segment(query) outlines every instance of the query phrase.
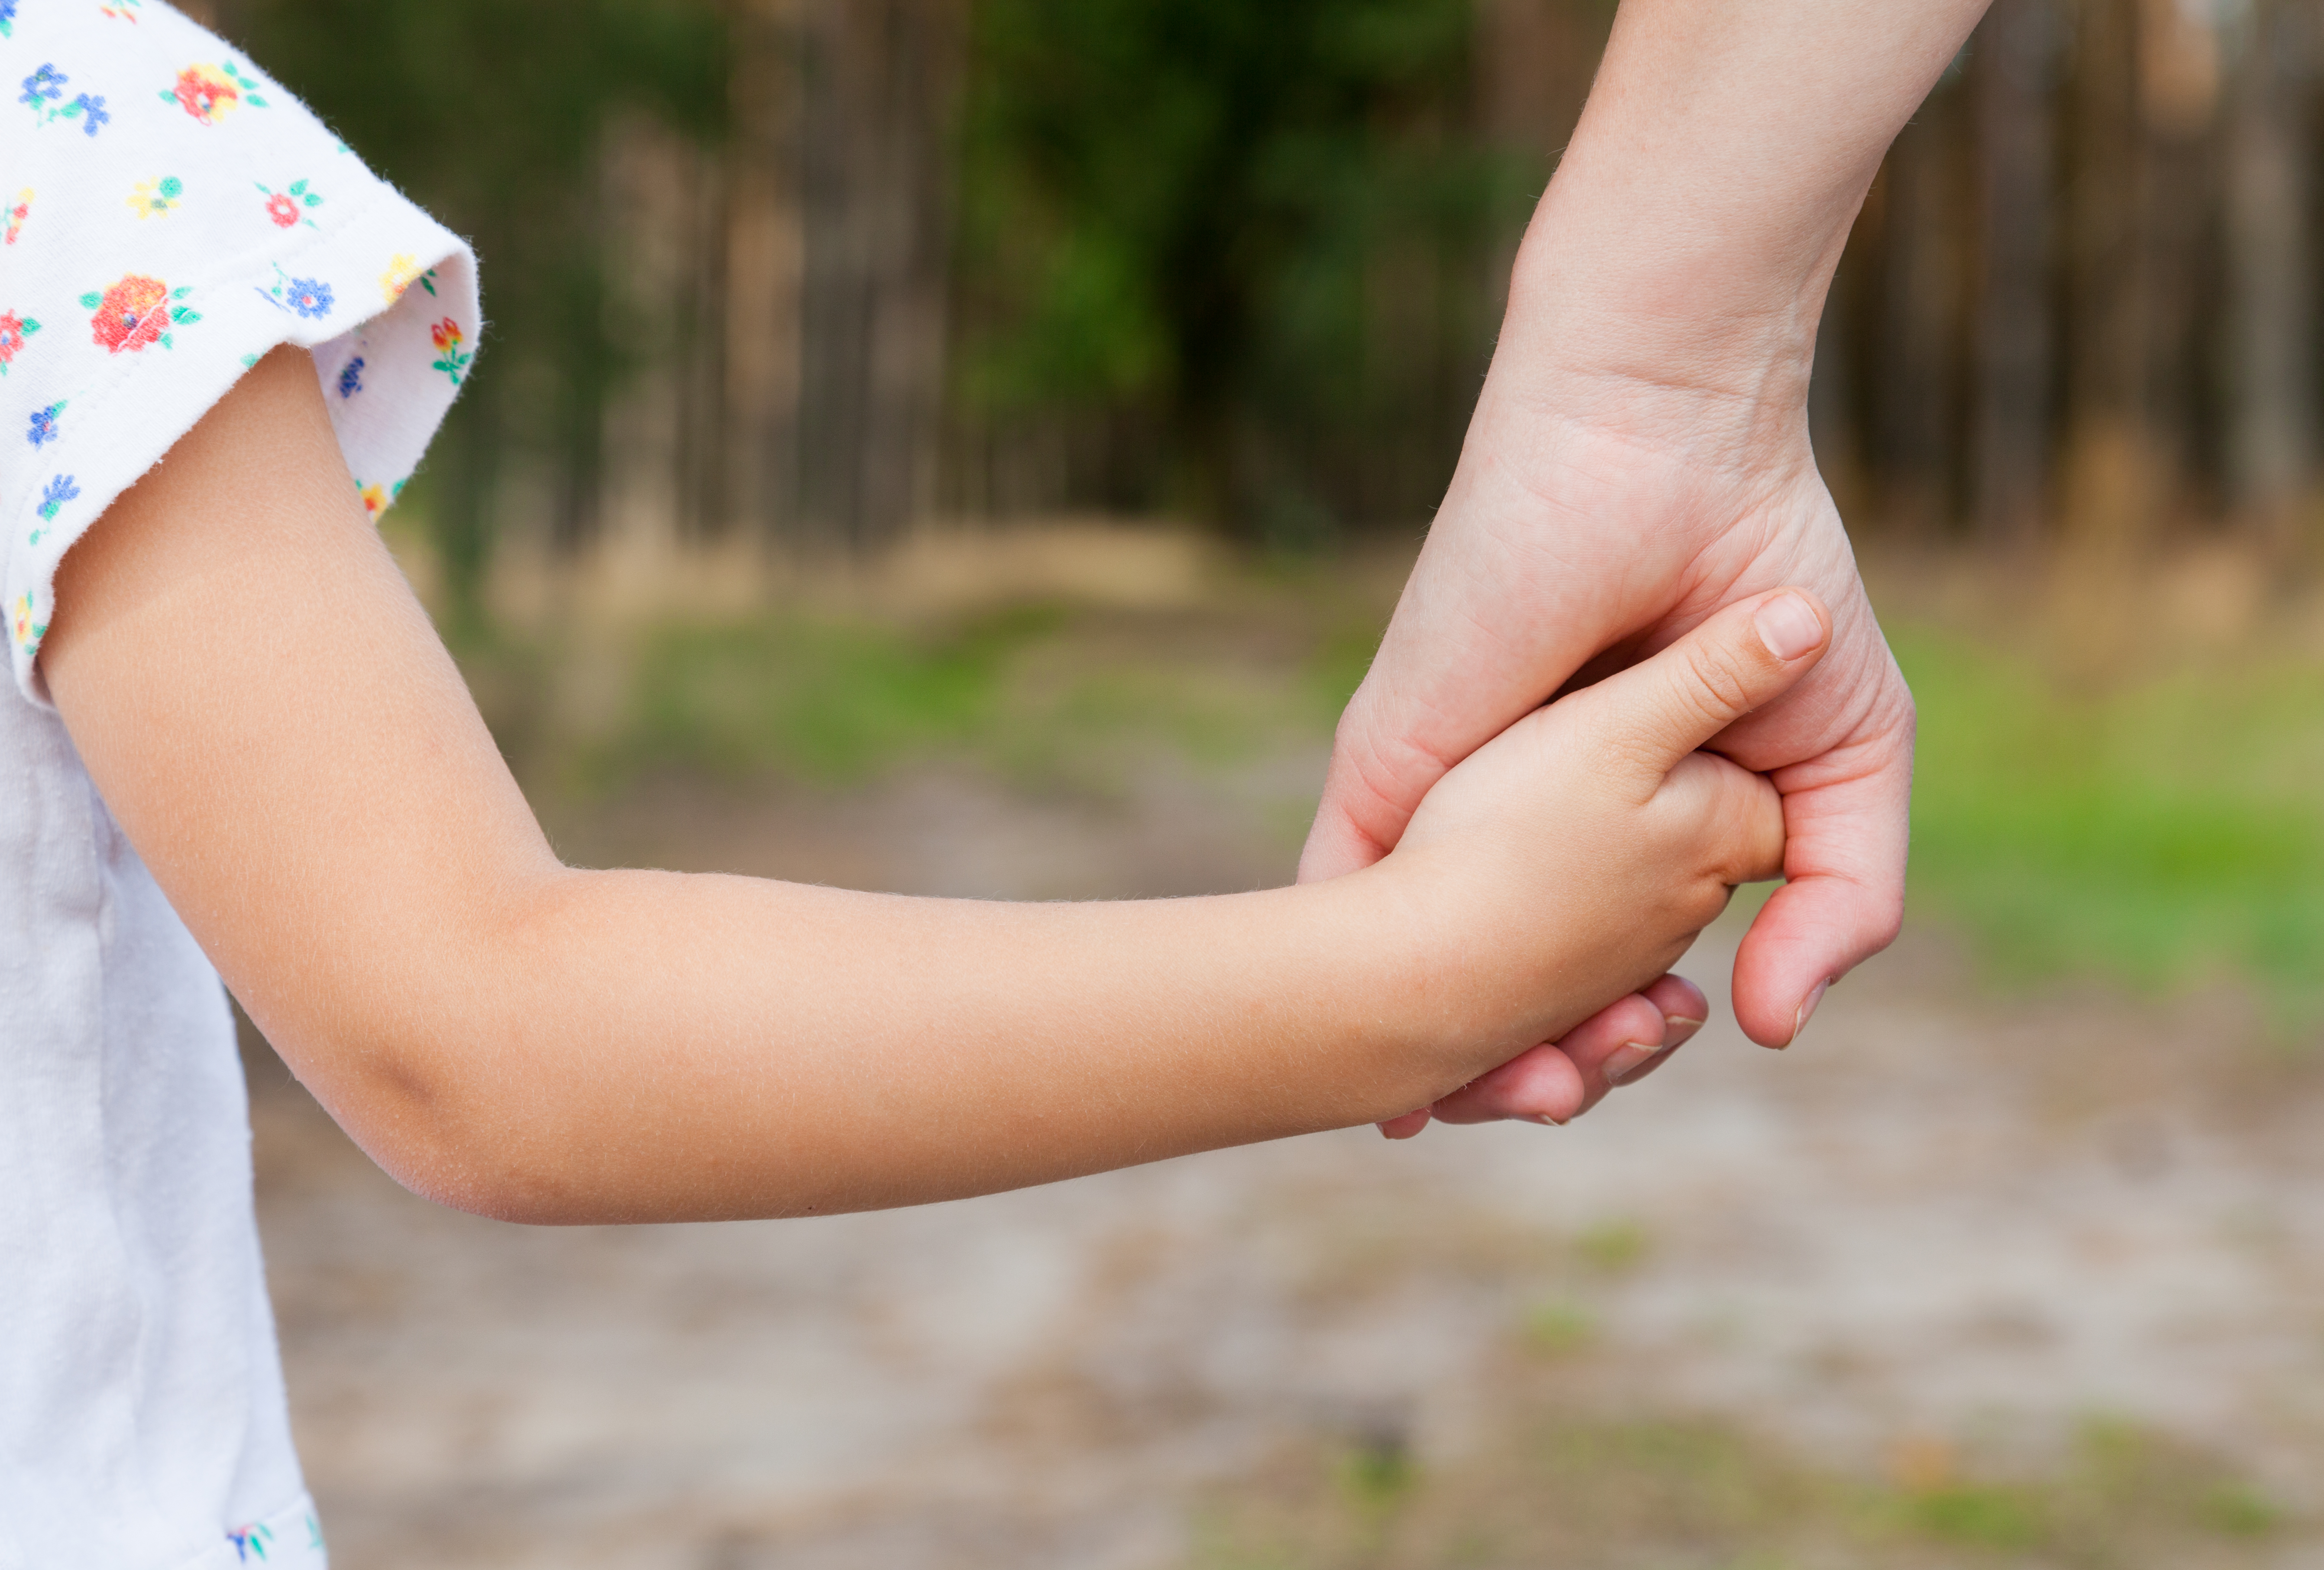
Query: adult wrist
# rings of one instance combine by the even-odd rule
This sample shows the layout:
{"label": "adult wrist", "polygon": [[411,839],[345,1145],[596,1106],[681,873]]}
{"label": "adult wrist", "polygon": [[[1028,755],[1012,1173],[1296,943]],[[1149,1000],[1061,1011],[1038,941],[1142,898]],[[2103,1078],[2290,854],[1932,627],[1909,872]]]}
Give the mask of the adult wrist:
{"label": "adult wrist", "polygon": [[1803,411],[1823,302],[1854,207],[1810,226],[1709,226],[1689,219],[1677,205],[1571,169],[1562,171],[1532,221],[1516,260],[1495,371],[1521,392],[1537,384],[1552,388],[1565,409],[1594,396],[1612,403],[1688,402],[1781,417]]}

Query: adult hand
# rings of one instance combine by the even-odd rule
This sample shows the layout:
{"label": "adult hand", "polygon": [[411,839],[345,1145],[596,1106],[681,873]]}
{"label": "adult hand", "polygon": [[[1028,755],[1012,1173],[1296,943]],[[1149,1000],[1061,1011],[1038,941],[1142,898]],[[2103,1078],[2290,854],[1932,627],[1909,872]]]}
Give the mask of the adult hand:
{"label": "adult hand", "polygon": [[1804,409],[1816,321],[1846,234],[1886,147],[1965,40],[1986,0],[1625,0],[1583,119],[1520,249],[1504,332],[1451,489],[1370,673],[1343,716],[1301,878],[1328,878],[1370,863],[1396,844],[1418,801],[1446,769],[1555,691],[1663,648],[1725,603],[1787,583],[1813,589],[1834,618],[1831,651],[1802,686],[1712,743],[1741,765],[1770,773],[1785,799],[1787,882],[1756,919],[1736,960],[1734,1006],[1747,1033],[1770,1047],[1794,1040],[1831,981],[1893,939],[1901,919],[1914,719],[1912,703],[1863,595],[1845,532],[1810,450]]}
{"label": "adult hand", "polygon": [[1770,773],[1786,800],[1786,884],[1762,911],[1738,953],[1733,993],[1738,1019],[1753,1039],[1785,1046],[1813,1011],[1823,986],[1893,938],[1901,915],[1913,725],[1912,703],[1865,600],[1840,522],[1806,448],[1804,431],[1760,453],[1703,453],[1714,412],[1697,410],[1693,429],[1645,432],[1559,418],[1489,392],[1463,468],[1405,593],[1373,668],[1342,721],[1325,795],[1301,869],[1308,880],[1363,866],[1395,845],[1413,808],[1442,771],[1565,684],[1663,647],[1723,604],[1788,582],[1817,591],[1834,616],[1832,651],[1794,693],[1725,733],[1714,746],[1746,767]]}

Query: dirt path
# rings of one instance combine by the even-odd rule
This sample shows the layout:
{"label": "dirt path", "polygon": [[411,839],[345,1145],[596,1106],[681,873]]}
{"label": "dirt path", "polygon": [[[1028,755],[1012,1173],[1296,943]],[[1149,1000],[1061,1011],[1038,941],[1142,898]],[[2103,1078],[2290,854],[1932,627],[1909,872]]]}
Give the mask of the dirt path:
{"label": "dirt path", "polygon": [[[1343,1438],[1445,1474],[1480,1464],[1547,1364],[1565,1399],[1609,1415],[1705,1415],[1841,1476],[2037,1473],[2093,1415],[2126,1419],[2223,1458],[2285,1514],[2238,1564],[2324,1565],[2324,1076],[2264,1048],[2232,997],[2152,1011],[2089,993],[2010,1003],[1982,999],[1941,939],[1919,932],[1834,993],[1800,1049],[1772,1058],[1717,1024],[1662,1075],[1569,1130],[1440,1131],[1393,1149],[1365,1131],[1206,1157],[967,1205],[804,1223],[530,1233],[432,1209],[379,1176],[276,1068],[256,1088],[261,1205],[300,1436],[342,1570],[474,1566],[1157,1570],[1199,1559],[1203,1512],[1301,1447]],[[1269,876],[1285,847],[1263,810],[1278,781],[1158,780],[1111,805],[1023,799],[971,777],[928,773],[884,784],[850,804],[802,796],[752,802],[675,783],[558,826],[578,854],[686,865],[711,845],[724,867],[936,891],[1053,896],[1226,887]],[[1717,993],[1734,935],[1708,937],[1689,971]],[[1691,1564],[1607,1541],[1589,1564]]]}

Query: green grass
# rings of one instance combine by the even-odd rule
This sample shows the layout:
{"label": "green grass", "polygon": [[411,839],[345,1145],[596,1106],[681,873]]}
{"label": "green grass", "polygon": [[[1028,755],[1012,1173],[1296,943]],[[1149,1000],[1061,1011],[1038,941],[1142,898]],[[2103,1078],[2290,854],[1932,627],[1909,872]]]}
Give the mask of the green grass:
{"label": "green grass", "polygon": [[1453,1466],[1436,1470],[1406,1460],[1388,1486],[1355,1482],[1362,1445],[1321,1439],[1220,1490],[1199,1513],[1191,1563],[1198,1570],[1398,1570],[1585,1565],[1600,1570],[1698,1566],[1710,1570],[1775,1570],[1783,1565],[1883,1565],[1909,1570],[2036,1565],[2125,1570],[2261,1565],[2282,1547],[2282,1511],[2218,1458],[2126,1424],[2091,1423],[2057,1464],[2004,1475],[1960,1477],[1918,1487],[1809,1462],[1765,1438],[1722,1421],[1609,1418],[1579,1407],[1554,1372],[1536,1384],[1507,1386],[1511,1427]]}
{"label": "green grass", "polygon": [[[1320,701],[1317,678],[1296,657],[1246,660],[1209,648],[1205,627],[1139,623],[1053,605],[1030,605],[941,625],[912,627],[781,611],[731,623],[663,626],[643,638],[628,660],[618,715],[594,739],[541,736],[531,762],[566,787],[600,794],[648,770],[691,770],[727,778],[778,777],[833,789],[858,786],[899,768],[936,759],[974,763],[1029,789],[1105,790],[1122,770],[1161,751],[1201,771],[1230,768],[1291,743],[1321,744],[1337,709]],[[495,731],[522,732],[525,705],[503,703]]]}
{"label": "green grass", "polygon": [[991,732],[1009,662],[1024,647],[1055,633],[1063,614],[1034,605],[918,638],[885,626],[792,616],[767,616],[738,623],[664,628],[644,644],[632,676],[632,713],[613,756],[619,762],[668,763],[732,774],[778,772],[827,785],[859,781],[908,757],[970,742]]}
{"label": "green grass", "polygon": [[2109,691],[2076,692],[2046,677],[2038,666],[1953,634],[1908,628],[1893,640],[1921,707],[1921,742],[1914,798],[1912,890],[1916,909],[1965,926],[1998,978],[2023,983],[2066,974],[2099,974],[2161,993],[2224,976],[2257,981],[2281,1018],[2307,1024],[2324,1015],[2324,669],[2310,664],[2254,664],[2198,671]]}

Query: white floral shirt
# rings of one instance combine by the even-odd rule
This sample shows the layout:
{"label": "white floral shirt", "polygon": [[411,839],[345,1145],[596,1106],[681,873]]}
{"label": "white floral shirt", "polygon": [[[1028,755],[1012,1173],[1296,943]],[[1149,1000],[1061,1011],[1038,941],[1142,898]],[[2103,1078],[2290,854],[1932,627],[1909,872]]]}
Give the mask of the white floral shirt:
{"label": "white floral shirt", "polygon": [[37,663],[59,559],[266,352],[287,342],[309,348],[350,469],[374,513],[393,499],[469,373],[480,326],[472,256],[464,244],[389,187],[250,60],[156,0],[0,0],[0,585],[15,686],[0,688],[0,1570],[71,1565],[140,1570],[323,1565],[323,1539],[293,1447],[252,1206],[248,1111],[230,1016],[217,977],[111,817],[44,694]]}
{"label": "white floral shirt", "polygon": [[248,60],[157,0],[0,0],[0,528],[5,528],[4,594],[15,673],[27,693],[40,697],[34,658],[50,610],[50,580],[65,549],[265,352],[287,342],[312,349],[348,465],[375,514],[401,490],[470,369],[479,322],[473,260],[465,245],[376,177],[318,120]]}

